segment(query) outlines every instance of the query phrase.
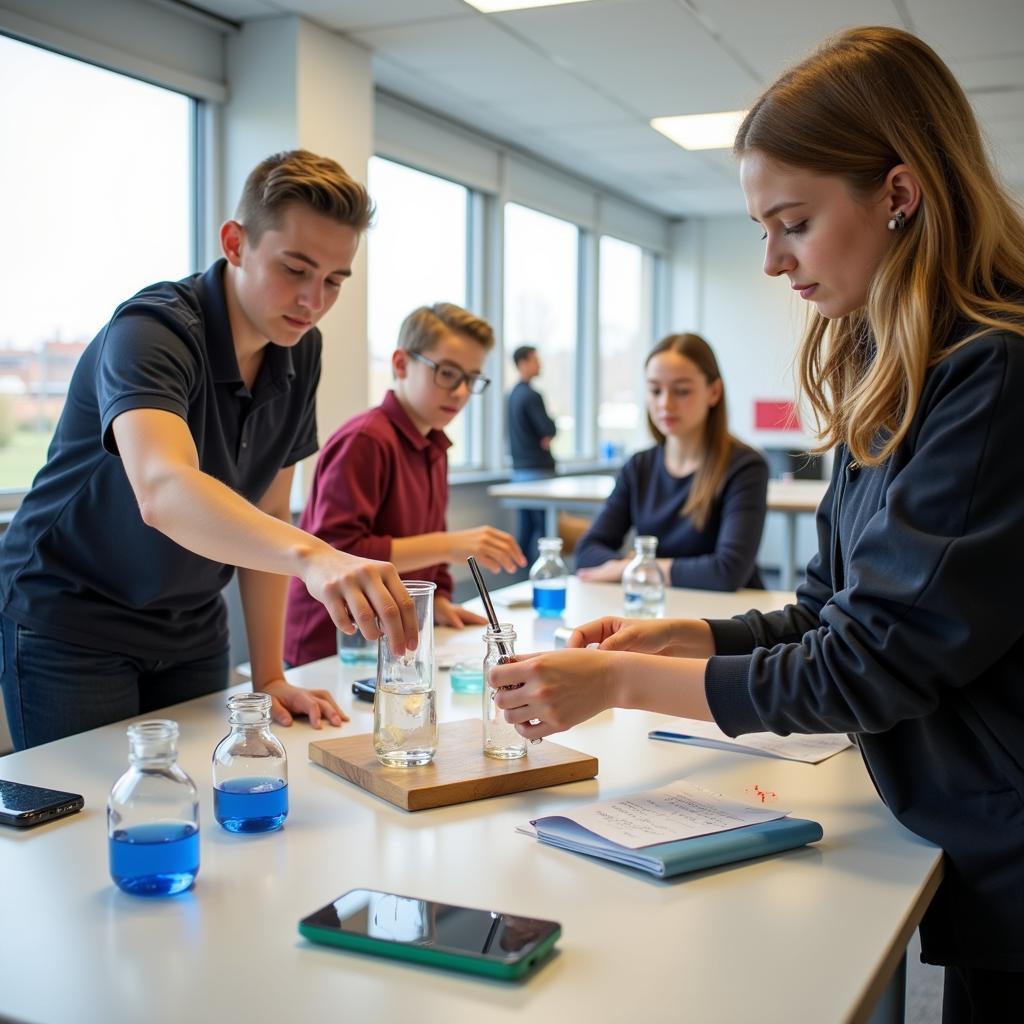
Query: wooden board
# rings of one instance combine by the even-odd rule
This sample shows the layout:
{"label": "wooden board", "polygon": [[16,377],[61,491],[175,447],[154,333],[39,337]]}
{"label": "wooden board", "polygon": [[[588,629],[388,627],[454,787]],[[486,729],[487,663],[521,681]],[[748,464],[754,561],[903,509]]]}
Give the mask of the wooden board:
{"label": "wooden board", "polygon": [[431,764],[413,768],[389,768],[380,764],[374,752],[372,733],[309,743],[309,756],[312,761],[368,791],[406,810],[412,811],[455,804],[591,778],[598,774],[598,762],[596,758],[545,740],[539,744],[529,744],[526,757],[507,762],[485,756],[482,749],[482,723],[479,718],[439,724],[438,750]]}

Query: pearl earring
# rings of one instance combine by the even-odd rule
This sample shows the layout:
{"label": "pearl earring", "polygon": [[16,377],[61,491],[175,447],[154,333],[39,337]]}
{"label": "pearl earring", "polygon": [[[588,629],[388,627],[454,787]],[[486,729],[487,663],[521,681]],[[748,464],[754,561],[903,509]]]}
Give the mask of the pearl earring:
{"label": "pearl earring", "polygon": [[906,221],[906,215],[901,209],[888,221],[887,226],[889,231],[900,231],[905,227]]}

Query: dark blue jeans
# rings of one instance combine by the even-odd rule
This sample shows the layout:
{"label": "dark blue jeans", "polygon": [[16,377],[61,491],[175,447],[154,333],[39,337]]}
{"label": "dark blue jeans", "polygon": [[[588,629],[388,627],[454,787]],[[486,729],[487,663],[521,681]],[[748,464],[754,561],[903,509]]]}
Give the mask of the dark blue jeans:
{"label": "dark blue jeans", "polygon": [[[545,533],[545,511],[541,509],[518,509],[518,519],[517,540],[527,559],[528,567],[533,565],[539,556],[538,541]],[[549,478],[555,475],[553,470],[540,469],[513,470],[511,478],[513,482],[528,481]]]}
{"label": "dark blue jeans", "polygon": [[0,615],[0,681],[14,749],[21,750],[223,689],[228,685],[229,654],[227,645],[214,655],[192,660],[145,659],[88,648],[52,639]]}

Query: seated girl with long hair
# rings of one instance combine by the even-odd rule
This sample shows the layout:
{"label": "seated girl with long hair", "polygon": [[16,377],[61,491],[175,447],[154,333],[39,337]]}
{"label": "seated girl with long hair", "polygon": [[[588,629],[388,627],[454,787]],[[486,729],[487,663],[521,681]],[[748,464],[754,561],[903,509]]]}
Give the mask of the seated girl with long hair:
{"label": "seated girl with long hair", "polygon": [[618,475],[615,489],[576,549],[577,576],[587,581],[619,581],[630,557],[619,557],[627,532],[658,537],[659,566],[672,586],[725,591],[746,587],[762,588],[755,562],[765,519],[768,470],[764,457],[729,434],[724,386],[715,355],[706,341],[695,333],[669,334],[652,349],[645,363],[648,426],[657,444],[631,457]]}

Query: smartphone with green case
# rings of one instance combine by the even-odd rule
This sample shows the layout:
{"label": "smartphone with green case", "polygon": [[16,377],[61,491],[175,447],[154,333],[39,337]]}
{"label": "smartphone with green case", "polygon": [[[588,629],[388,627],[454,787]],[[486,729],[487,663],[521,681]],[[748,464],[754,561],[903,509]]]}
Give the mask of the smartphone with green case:
{"label": "smartphone with green case", "polygon": [[340,947],[348,950],[508,980],[524,977],[545,959],[560,936],[562,928],[555,922],[448,904],[369,889],[353,889],[302,920],[298,931],[310,941]]}

